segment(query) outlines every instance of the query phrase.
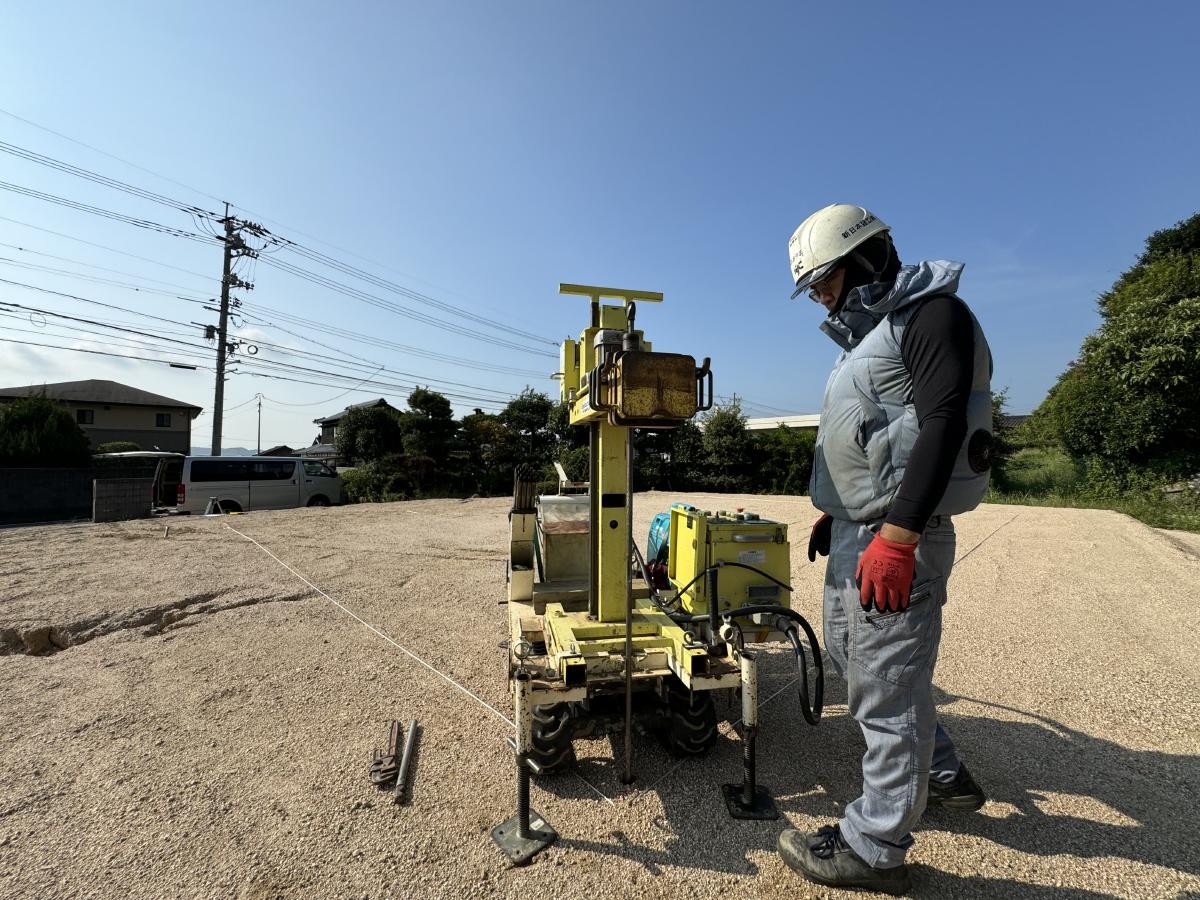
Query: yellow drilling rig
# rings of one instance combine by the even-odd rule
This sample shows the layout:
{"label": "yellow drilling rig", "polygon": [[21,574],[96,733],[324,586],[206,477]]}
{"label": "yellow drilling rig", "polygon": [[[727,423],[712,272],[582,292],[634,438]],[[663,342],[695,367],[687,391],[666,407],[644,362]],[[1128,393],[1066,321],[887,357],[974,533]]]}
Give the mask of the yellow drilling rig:
{"label": "yellow drilling rig", "polygon": [[[801,671],[801,711],[812,725],[819,720],[823,682],[819,645],[810,625],[790,607],[788,526],[744,512],[706,511],[677,502],[670,508],[665,577],[655,578],[632,533],[632,430],[674,428],[713,406],[713,377],[707,357],[699,366],[693,356],[655,351],[635,324],[638,303],[662,302],[663,294],[562,283],[560,293],[589,299],[591,320],[578,339],[563,341],[558,376],[571,425],[589,429],[589,478],[577,485],[561,480],[558,494],[537,495],[538,472],[517,470],[510,521],[508,673],[514,702],[517,815],[493,829],[492,837],[515,864],[524,864],[558,836],[547,820],[529,807],[529,777],[559,771],[574,764],[573,739],[619,729],[624,734],[623,781],[634,781],[632,734],[635,721],[646,723],[676,756],[702,756],[718,741],[713,690],[740,688],[745,765],[742,783],[722,785],[730,814],[738,818],[777,818],[769,792],[755,781],[754,742],[758,726],[756,656],[747,643],[790,641]],[[810,703],[802,631],[816,668],[816,684]]]}

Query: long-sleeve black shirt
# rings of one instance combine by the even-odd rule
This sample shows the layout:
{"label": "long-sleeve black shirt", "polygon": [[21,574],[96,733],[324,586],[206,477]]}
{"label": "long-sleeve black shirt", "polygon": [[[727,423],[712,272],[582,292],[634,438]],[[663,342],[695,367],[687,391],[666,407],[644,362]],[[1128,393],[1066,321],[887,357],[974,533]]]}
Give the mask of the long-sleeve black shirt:
{"label": "long-sleeve black shirt", "polygon": [[912,449],[905,473],[886,521],[891,524],[921,533],[945,492],[967,431],[967,411],[974,370],[974,326],[972,316],[960,299],[948,294],[926,300],[910,320],[901,340],[902,360],[912,376],[914,404],[919,426],[919,434]]}

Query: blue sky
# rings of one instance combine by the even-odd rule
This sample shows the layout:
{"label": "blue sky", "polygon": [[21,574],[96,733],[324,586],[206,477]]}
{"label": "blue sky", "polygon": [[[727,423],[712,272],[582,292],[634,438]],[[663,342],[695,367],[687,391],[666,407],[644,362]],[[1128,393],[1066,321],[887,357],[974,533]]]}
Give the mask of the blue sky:
{"label": "blue sky", "polygon": [[[1147,235],[1200,208],[1197,105],[1188,95],[1200,16],[1193,4],[687,3],[274,3],[8,5],[0,15],[0,108],[194,188],[190,190],[0,114],[0,139],[211,210],[223,198],[285,235],[429,295],[551,340],[578,333],[587,316],[583,301],[556,295],[560,280],[663,291],[667,302],[642,309],[638,319],[657,348],[712,357],[718,395],[742,394],[750,413],[815,412],[836,347],[817,330],[819,310],[806,300],[790,301],[786,238],[807,213],[830,202],[861,202],[890,224],[903,259],[950,258],[967,263],[962,288],[994,347],[996,388],[1008,386],[1012,411],[1032,410],[1098,323],[1094,300],[1135,257]],[[201,305],[4,263],[6,259],[131,281],[80,263],[165,281],[203,297],[218,290],[220,248],[172,238],[0,190],[0,225],[0,276],[187,323],[215,320]],[[550,373],[555,360],[456,336],[334,294],[260,263],[246,301],[476,362]],[[108,377],[212,409],[212,373],[0,343],[0,384]],[[345,352],[493,402],[529,384],[554,394],[554,381],[456,366],[300,329],[301,337],[246,323],[243,335],[310,353]],[[241,374],[226,385],[227,409],[264,393],[263,443],[308,444],[316,431],[312,418],[389,391],[306,386]],[[194,226],[178,213],[0,153],[1,180],[185,228]],[[0,319],[0,337],[133,352],[115,341],[84,343],[27,316]],[[0,283],[0,300],[91,317],[98,307]],[[254,445],[254,403],[227,413],[225,445]],[[28,224],[92,241],[157,264],[29,228]],[[195,443],[207,444],[210,415],[196,422]],[[101,309],[110,321],[150,321]]]}

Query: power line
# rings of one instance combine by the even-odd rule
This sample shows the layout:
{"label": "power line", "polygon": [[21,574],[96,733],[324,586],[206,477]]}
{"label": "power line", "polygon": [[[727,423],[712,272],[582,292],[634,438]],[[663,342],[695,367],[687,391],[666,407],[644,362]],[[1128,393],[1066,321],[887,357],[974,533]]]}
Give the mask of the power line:
{"label": "power line", "polygon": [[25,306],[7,301],[0,301],[0,306],[9,308],[18,309],[42,315],[48,315],[67,320],[150,338],[156,340],[207,351],[209,349],[199,345],[192,344],[175,338],[161,336],[146,332],[115,325],[106,324],[95,320],[90,320],[72,316],[58,312]]}
{"label": "power line", "polygon": [[43,257],[99,270],[161,285],[184,291],[193,291],[194,287],[185,286],[138,274],[115,269],[73,258],[48,253],[19,245],[0,242],[0,246]]}
{"label": "power line", "polygon": [[[528,347],[505,339],[496,337],[413,310],[281,260],[267,258],[263,260],[270,265],[302,279],[398,315],[460,335],[498,346],[553,358],[553,353],[532,350]],[[6,182],[0,180],[0,188],[77,210],[86,212],[149,230],[205,243],[218,239],[210,235],[202,235],[143,219]],[[534,340],[545,340],[529,336]]]}
{"label": "power line", "polygon": [[[93,350],[82,348],[64,347],[55,345],[4,338],[0,337],[0,341],[16,344],[85,353],[133,360],[166,364],[176,367],[180,367],[178,363],[166,359],[131,356],[103,351]],[[189,364],[184,368],[210,368],[205,366]]]}
{"label": "power line", "polygon": [[222,200],[190,186],[112,154],[15,114],[7,110],[0,109],[0,113],[28,125],[115,160],[124,164],[191,191],[214,200],[220,204]]}
{"label": "power line", "polygon": [[127,215],[113,210],[84,203],[0,180],[0,189],[6,190],[36,199],[128,224],[141,228],[173,236],[205,243],[211,242],[211,237],[187,231],[150,220]]}
{"label": "power line", "polygon": [[[144,344],[140,349],[174,353],[186,356],[200,356],[207,359],[210,348],[137,330],[72,316],[54,311],[30,307],[6,301],[0,301],[0,306],[63,319],[179,346],[164,347]],[[258,371],[259,367],[268,371],[308,374],[345,381],[355,381],[355,388],[373,378],[361,379],[362,372],[350,373],[312,368],[274,360],[242,357],[232,363],[248,368],[242,374],[252,375],[265,374]],[[467,389],[499,394],[499,397],[485,397],[439,388],[437,392],[449,398],[500,405],[515,396],[480,386],[459,384]],[[413,383],[391,381],[377,383],[396,390],[411,390],[422,386],[418,380]],[[77,326],[65,326],[88,336],[112,340],[111,336],[99,334]],[[407,373],[397,373],[409,378],[414,377]],[[332,387],[344,387],[344,385],[328,385]],[[13,331],[25,331],[22,329],[9,329]],[[61,338],[68,335],[54,335]]]}
{"label": "power line", "polygon": [[[321,354],[288,348],[268,341],[251,339],[247,342],[286,354],[308,359],[325,360],[353,368],[367,366],[390,374],[412,379],[417,383],[447,385],[509,397],[513,394],[493,388],[389,368],[374,361],[351,362],[340,360]],[[11,280],[0,278],[2,283],[101,307],[184,328],[192,324],[169,319],[76,295]],[[8,301],[0,301],[3,305],[92,325],[124,331],[175,343],[185,343],[143,331],[119,327],[120,323],[114,323],[71,316],[57,311],[30,307]],[[210,349],[199,345],[186,344],[208,353]],[[181,334],[178,332],[165,332],[169,334]],[[362,373],[354,373],[352,377],[356,377]]]}
{"label": "power line", "polygon": [[85,303],[128,313],[174,325],[182,325],[187,324],[146,313],[137,311],[72,294],[12,280],[0,278],[0,284],[6,284]]}
{"label": "power line", "polygon": [[[222,198],[213,196],[209,193],[160,173],[119,156],[77,139],[47,126],[23,117],[4,109],[0,109],[0,113],[25,124],[45,132],[61,139],[101,155],[144,173],[169,182],[174,185],[220,203],[225,203]],[[266,222],[273,222],[282,228],[329,247],[333,248],[338,252],[347,254],[366,263],[377,265],[381,269],[394,272],[398,275],[403,275],[403,272],[398,272],[387,265],[343,247],[338,246],[315,235],[304,232],[298,228],[294,228],[285,223],[257,214],[253,211],[237,204],[231,204],[245,214]]]}
{"label": "power line", "polygon": [[538,351],[506,339],[493,336],[412,310],[393,302],[278,259],[263,257],[262,262],[307,281],[389,312],[447,331],[494,345],[556,359],[556,354],[545,351]]}
{"label": "power line", "polygon": [[434,360],[450,362],[463,367],[502,374],[510,374],[530,378],[547,378],[547,372],[503,366],[455,356],[395,342],[375,336],[352,331],[330,324],[318,322],[260,304],[243,301],[240,309],[249,319],[256,319],[264,327],[274,328],[305,340],[311,339],[267,320],[247,310],[260,310],[298,327],[312,327],[352,342],[384,349],[393,349]]}
{"label": "power line", "polygon": [[[291,250],[301,256],[404,297],[486,326],[536,342],[556,346],[558,342],[465,309],[403,286],[284,237],[262,230],[271,236],[269,243]],[[217,214],[163,195],[0,140],[0,151],[82,179],[178,210],[192,217],[195,224],[214,240],[225,240],[209,224],[218,221]],[[66,206],[172,234],[176,236],[203,240],[204,236],[186,232],[146,220],[140,220],[107,210],[0,181],[0,187]],[[421,320],[431,323],[439,320],[428,317]],[[228,219],[228,202],[225,213]]]}
{"label": "power line", "polygon": [[34,163],[120,191],[139,198],[175,208],[186,213],[216,219],[216,214],[198,207],[189,205],[149,190],[103,175],[4,141],[0,141],[0,151]]}
{"label": "power line", "polygon": [[511,334],[551,346],[558,346],[559,342],[534,335],[527,330],[514,327],[498,320],[476,314],[457,306],[439,300],[421,292],[410,289],[343,262],[290,240],[273,235],[277,239],[284,241],[284,246],[306,258],[367,282],[375,286],[434,307],[438,309]]}
{"label": "power line", "polygon": [[208,298],[196,297],[182,297],[175,291],[168,291],[160,288],[146,287],[106,278],[54,267],[10,259],[6,257],[0,257],[0,264],[58,275],[66,276],[93,283],[119,287],[138,292],[162,296],[173,297],[194,302],[208,302]]}
{"label": "power line", "polygon": [[200,273],[162,262],[158,260],[134,254],[74,236],[4,216],[0,216],[0,220],[5,221],[35,230],[60,237],[110,252],[147,262],[177,271],[196,276],[210,282],[216,280],[211,275]]}
{"label": "power line", "polygon": [[299,404],[273,400],[262,395],[258,395],[268,402],[288,407],[303,407],[322,406],[326,404],[355,392],[363,385],[373,381],[373,376],[365,379],[357,385],[330,398],[315,402]]}

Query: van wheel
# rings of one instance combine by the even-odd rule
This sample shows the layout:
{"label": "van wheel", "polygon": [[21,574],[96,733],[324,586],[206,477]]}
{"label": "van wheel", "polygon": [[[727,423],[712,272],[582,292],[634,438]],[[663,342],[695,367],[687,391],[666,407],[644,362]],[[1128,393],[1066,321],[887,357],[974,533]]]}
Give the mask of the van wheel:
{"label": "van wheel", "polygon": [[325,497],[321,495],[318,495],[311,498],[306,506],[313,507],[328,507],[331,505],[329,500]]}
{"label": "van wheel", "polygon": [[236,501],[228,500],[220,500],[219,504],[222,511],[227,514],[232,513],[239,513],[243,512],[242,508]]}

